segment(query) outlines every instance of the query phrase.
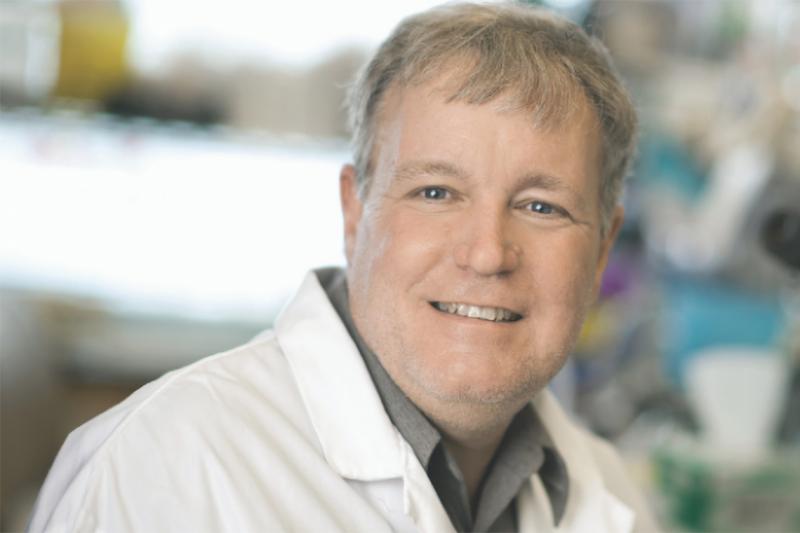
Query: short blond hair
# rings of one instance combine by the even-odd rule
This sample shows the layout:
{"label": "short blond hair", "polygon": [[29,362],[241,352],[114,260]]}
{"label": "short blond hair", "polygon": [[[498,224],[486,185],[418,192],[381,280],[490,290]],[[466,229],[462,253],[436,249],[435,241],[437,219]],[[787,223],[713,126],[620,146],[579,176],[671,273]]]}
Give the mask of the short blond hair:
{"label": "short blond hair", "polygon": [[379,112],[384,95],[391,88],[426,82],[451,65],[464,66],[453,84],[449,100],[479,105],[503,96],[512,108],[530,112],[536,123],[543,126],[559,125],[586,102],[594,109],[600,126],[602,140],[600,198],[602,213],[602,229],[605,234],[612,213],[620,199],[623,183],[635,149],[637,121],[635,109],[613,66],[606,48],[598,39],[589,36],[577,25],[543,10],[511,3],[487,4],[458,3],[440,6],[404,19],[381,45],[357,76],[349,91],[348,107],[356,171],[361,195],[366,194],[371,183],[372,157]]}

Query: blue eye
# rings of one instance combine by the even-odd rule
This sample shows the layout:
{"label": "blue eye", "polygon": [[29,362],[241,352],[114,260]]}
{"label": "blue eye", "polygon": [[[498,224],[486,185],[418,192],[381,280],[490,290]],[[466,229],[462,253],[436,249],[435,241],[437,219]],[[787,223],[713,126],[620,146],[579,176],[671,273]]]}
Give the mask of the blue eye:
{"label": "blue eye", "polygon": [[424,199],[429,200],[443,200],[447,198],[449,193],[445,188],[441,187],[426,187],[420,192]]}
{"label": "blue eye", "polygon": [[527,204],[529,210],[541,214],[552,214],[555,210],[553,206],[549,204],[542,202],[538,201],[534,201]]}

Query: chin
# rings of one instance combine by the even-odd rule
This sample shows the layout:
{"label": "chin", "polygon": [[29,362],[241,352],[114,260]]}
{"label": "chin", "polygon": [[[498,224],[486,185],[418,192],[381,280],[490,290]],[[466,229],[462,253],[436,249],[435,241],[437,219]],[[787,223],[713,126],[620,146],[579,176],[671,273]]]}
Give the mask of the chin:
{"label": "chin", "polygon": [[460,361],[445,364],[441,367],[409,368],[405,369],[408,376],[423,393],[441,402],[480,405],[492,405],[512,403],[523,403],[533,398],[549,381],[561,365],[554,369],[545,369],[552,365],[519,365],[514,368],[497,369],[490,365],[481,365],[482,368]]}

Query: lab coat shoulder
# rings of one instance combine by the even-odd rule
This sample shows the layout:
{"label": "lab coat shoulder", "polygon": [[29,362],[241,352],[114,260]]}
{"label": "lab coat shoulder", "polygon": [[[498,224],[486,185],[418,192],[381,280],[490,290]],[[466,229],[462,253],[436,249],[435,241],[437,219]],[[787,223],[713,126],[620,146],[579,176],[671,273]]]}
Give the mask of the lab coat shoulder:
{"label": "lab coat shoulder", "polygon": [[615,448],[607,441],[583,429],[588,444],[606,488],[609,492],[626,505],[634,512],[635,519],[633,527],[633,531],[637,533],[651,533],[660,531],[641,492],[641,487],[634,485],[628,472],[628,468]]}
{"label": "lab coat shoulder", "polygon": [[[74,431],[63,446],[41,492],[29,530],[34,531],[233,531],[348,529],[347,517],[340,512],[323,512],[327,506],[351,505],[360,500],[341,478],[327,468],[317,437],[303,406],[289,368],[273,334],[263,335],[254,343],[208,358],[166,375],[139,390],[121,404]],[[339,497],[319,493],[326,486]],[[319,505],[320,513],[304,512]]]}

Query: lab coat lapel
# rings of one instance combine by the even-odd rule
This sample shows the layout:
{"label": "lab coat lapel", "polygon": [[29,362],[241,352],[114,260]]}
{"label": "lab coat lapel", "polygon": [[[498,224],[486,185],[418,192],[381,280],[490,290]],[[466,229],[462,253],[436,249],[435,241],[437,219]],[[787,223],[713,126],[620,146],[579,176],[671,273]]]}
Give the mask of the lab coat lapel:
{"label": "lab coat lapel", "polygon": [[314,272],[309,272],[295,296],[276,320],[275,329],[278,341],[286,356],[295,378],[307,411],[319,439],[326,460],[342,477],[364,481],[402,477],[402,457],[399,444],[402,439],[387,416],[359,352],[330,302]]}
{"label": "lab coat lapel", "polygon": [[408,444],[392,424],[386,413],[361,356],[316,277],[312,271],[305,279],[296,295],[279,316],[275,325],[277,338],[293,371],[298,387],[328,463],[357,490],[376,504],[397,531],[431,531],[447,533],[455,531],[426,473]]}
{"label": "lab coat lapel", "polygon": [[[535,409],[567,466],[570,481],[569,494],[564,516],[556,531],[574,533],[629,533],[634,529],[634,511],[621,501],[605,487],[596,461],[588,447],[587,436],[567,417],[548,390],[543,390],[534,401]],[[546,493],[536,475],[520,496],[520,510],[519,515],[521,531],[539,531],[541,526],[538,522],[545,513],[540,504],[547,501]]]}

